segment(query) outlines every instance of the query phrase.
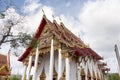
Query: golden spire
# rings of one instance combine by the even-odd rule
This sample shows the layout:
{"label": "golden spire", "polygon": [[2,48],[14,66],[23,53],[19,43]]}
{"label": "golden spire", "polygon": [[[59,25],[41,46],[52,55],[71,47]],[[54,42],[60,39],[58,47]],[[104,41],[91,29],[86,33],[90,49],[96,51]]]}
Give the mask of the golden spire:
{"label": "golden spire", "polygon": [[45,71],[43,66],[42,74],[41,72],[40,78],[44,78],[45,80],[46,76]]}
{"label": "golden spire", "polygon": [[45,14],[45,13],[43,9],[42,10],[44,16]]}
{"label": "golden spire", "polygon": [[85,46],[88,48],[90,48],[90,44],[89,43]]}
{"label": "golden spire", "polygon": [[60,22],[62,22],[61,18],[59,17]]}
{"label": "golden spire", "polygon": [[55,20],[55,17],[52,13],[53,20]]}
{"label": "golden spire", "polygon": [[63,24],[62,21],[61,17],[59,17],[60,23],[61,24]]}
{"label": "golden spire", "polygon": [[60,24],[61,25],[63,25],[64,27],[64,25],[61,18],[59,16]]}
{"label": "golden spire", "polygon": [[52,13],[53,21],[53,22],[57,22],[55,20],[55,17]]}

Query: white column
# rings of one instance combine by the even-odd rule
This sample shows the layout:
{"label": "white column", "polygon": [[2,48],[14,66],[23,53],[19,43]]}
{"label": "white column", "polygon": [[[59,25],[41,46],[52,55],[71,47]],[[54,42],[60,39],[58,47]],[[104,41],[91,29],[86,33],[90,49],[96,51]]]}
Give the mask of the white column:
{"label": "white column", "polygon": [[67,57],[65,61],[66,61],[66,80],[70,80],[70,67],[69,58]]}
{"label": "white column", "polygon": [[26,74],[27,66],[25,64],[24,69],[24,73],[22,77],[22,80],[26,80]]}
{"label": "white column", "polygon": [[85,76],[86,80],[88,80],[88,70],[87,61],[86,63],[85,70],[86,68],[85,72]]}
{"label": "white column", "polygon": [[59,80],[62,75],[62,58],[61,49],[59,49],[59,53],[58,62],[58,80]]}
{"label": "white column", "polygon": [[28,70],[27,68],[28,71],[27,76],[27,80],[30,80],[30,74],[32,63],[32,56],[30,56],[29,59]]}
{"label": "white column", "polygon": [[33,68],[35,68],[33,76],[33,80],[36,80],[36,72],[37,74],[36,70],[37,72],[38,60],[39,55],[38,48],[37,46],[36,50],[35,63],[35,67]]}
{"label": "white column", "polygon": [[49,80],[53,80],[53,72],[54,60],[54,51],[53,42],[53,38],[51,41],[51,45],[50,58],[50,62],[49,75]]}

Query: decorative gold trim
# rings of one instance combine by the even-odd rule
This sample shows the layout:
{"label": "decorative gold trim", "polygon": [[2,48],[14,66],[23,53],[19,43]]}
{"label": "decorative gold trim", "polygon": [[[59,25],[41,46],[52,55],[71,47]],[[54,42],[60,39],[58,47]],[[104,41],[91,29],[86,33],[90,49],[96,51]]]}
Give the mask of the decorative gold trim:
{"label": "decorative gold trim", "polygon": [[65,67],[61,77],[60,76],[60,80],[65,80],[66,74],[66,70]]}
{"label": "decorative gold trim", "polygon": [[70,54],[68,53],[62,53],[62,58],[70,58]]}
{"label": "decorative gold trim", "polygon": [[46,74],[45,73],[44,66],[42,72],[40,76],[40,80],[45,80],[46,78]]}
{"label": "decorative gold trim", "polygon": [[85,75],[84,68],[83,69],[81,65],[80,72],[81,76]]}
{"label": "decorative gold trim", "polygon": [[45,13],[43,9],[42,10],[44,16],[45,14]]}

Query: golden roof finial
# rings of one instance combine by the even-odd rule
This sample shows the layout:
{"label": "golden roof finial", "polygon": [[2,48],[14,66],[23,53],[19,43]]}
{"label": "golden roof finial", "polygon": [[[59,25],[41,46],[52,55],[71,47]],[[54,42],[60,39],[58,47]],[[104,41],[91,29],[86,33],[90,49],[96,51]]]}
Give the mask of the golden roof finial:
{"label": "golden roof finial", "polygon": [[43,9],[42,10],[44,16],[45,14],[45,13]]}
{"label": "golden roof finial", "polygon": [[61,17],[59,17],[60,23],[62,23]]}
{"label": "golden roof finial", "polygon": [[54,21],[55,19],[55,18],[53,14],[52,15]]}
{"label": "golden roof finial", "polygon": [[62,21],[61,17],[59,17],[60,23],[60,24],[64,26],[63,22]]}
{"label": "golden roof finial", "polygon": [[88,42],[87,47],[88,48],[90,48],[90,44]]}
{"label": "golden roof finial", "polygon": [[54,24],[56,22],[55,17],[52,13],[53,21]]}
{"label": "golden roof finial", "polygon": [[59,17],[60,22],[62,22],[61,18]]}

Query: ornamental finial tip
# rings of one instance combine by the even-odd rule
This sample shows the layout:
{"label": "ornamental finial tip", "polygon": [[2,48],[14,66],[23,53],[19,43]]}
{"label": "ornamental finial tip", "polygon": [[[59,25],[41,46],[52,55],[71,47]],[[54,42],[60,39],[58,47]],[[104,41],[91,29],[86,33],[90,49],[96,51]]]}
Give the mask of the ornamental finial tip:
{"label": "ornamental finial tip", "polygon": [[42,10],[44,16],[45,14],[45,13],[43,9]]}
{"label": "ornamental finial tip", "polygon": [[55,19],[55,18],[53,14],[52,15],[54,21]]}
{"label": "ornamental finial tip", "polygon": [[59,17],[60,22],[62,22],[61,17]]}

